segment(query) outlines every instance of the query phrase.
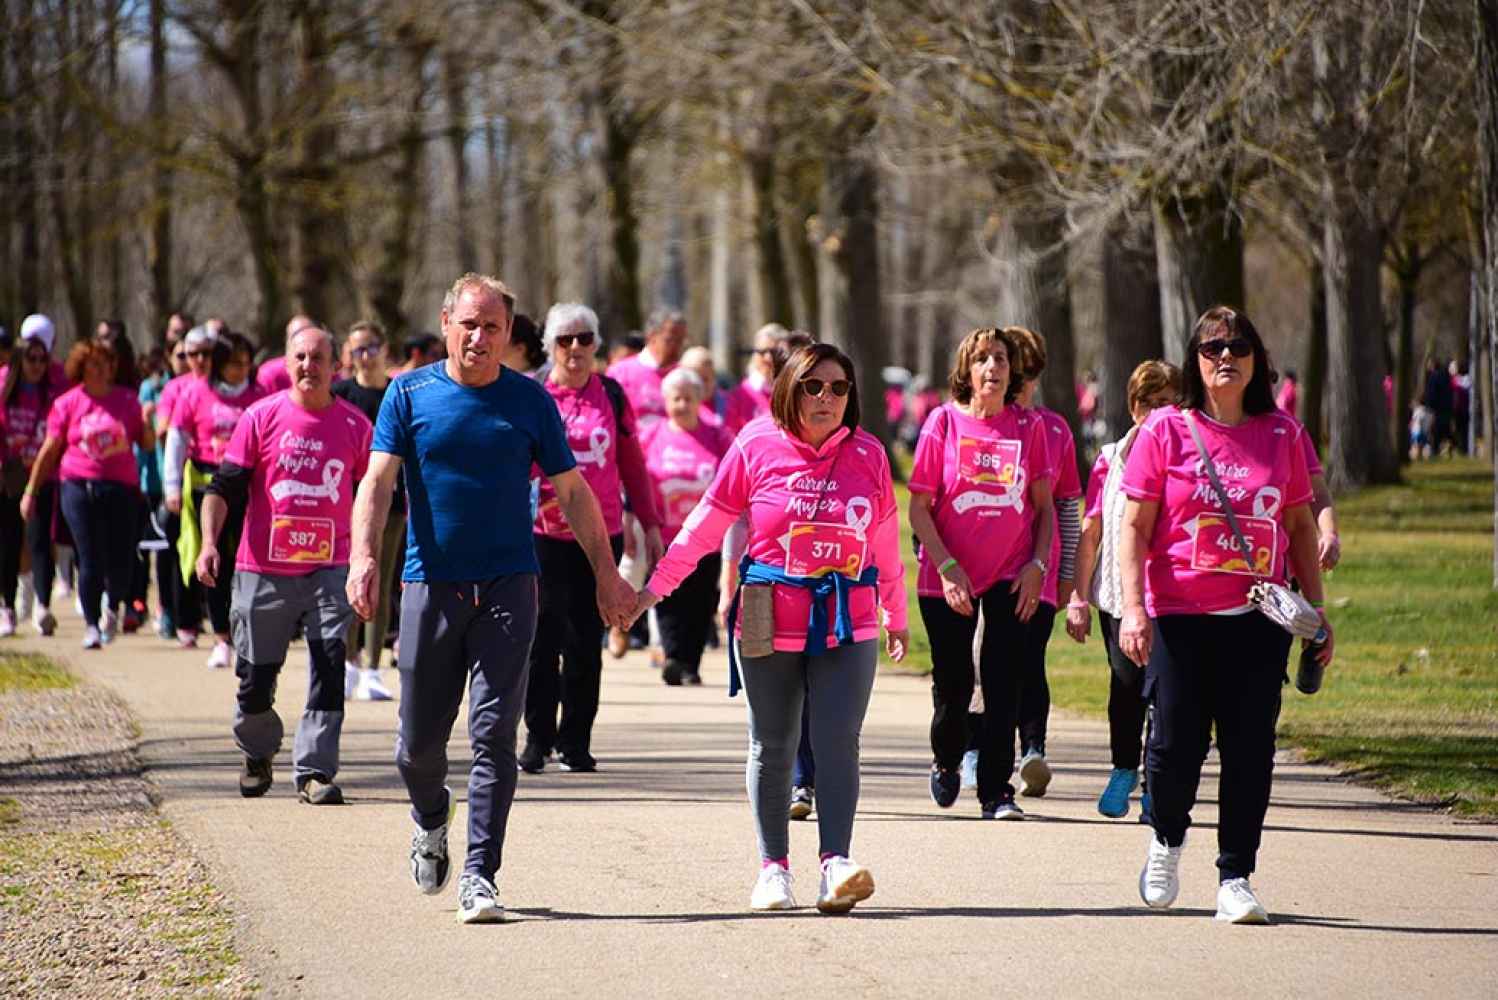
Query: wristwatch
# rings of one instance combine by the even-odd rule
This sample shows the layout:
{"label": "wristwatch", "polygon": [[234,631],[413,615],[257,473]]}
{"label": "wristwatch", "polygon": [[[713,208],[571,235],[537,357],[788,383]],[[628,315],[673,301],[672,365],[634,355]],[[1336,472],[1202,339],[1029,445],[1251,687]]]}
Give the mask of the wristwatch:
{"label": "wristwatch", "polygon": [[1039,557],[1035,557],[1030,561],[1040,569],[1043,577],[1048,573],[1048,566],[1047,561]]}

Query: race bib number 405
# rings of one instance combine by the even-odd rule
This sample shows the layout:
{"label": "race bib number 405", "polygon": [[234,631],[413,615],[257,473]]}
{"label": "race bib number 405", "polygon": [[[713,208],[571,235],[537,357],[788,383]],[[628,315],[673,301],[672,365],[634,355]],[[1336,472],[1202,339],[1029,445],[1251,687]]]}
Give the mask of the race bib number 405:
{"label": "race bib number 405", "polygon": [[334,526],[332,519],[284,515],[275,517],[271,525],[269,541],[269,558],[271,562],[309,565],[328,563],[333,558]]}
{"label": "race bib number 405", "polygon": [[1021,453],[1021,444],[1018,440],[977,438],[963,436],[958,438],[958,468],[960,477],[970,483],[1006,487],[1015,485]]}
{"label": "race bib number 405", "polygon": [[813,522],[794,522],[782,540],[786,553],[786,573],[791,576],[806,577],[818,577],[834,572],[857,578],[862,573],[866,557],[866,543],[862,533],[853,526]]}
{"label": "race bib number 405", "polygon": [[1191,568],[1202,571],[1268,576],[1272,570],[1276,546],[1277,530],[1273,519],[1260,517],[1238,516],[1237,520],[1251,549],[1252,569],[1225,515],[1220,514],[1202,514],[1198,516]]}

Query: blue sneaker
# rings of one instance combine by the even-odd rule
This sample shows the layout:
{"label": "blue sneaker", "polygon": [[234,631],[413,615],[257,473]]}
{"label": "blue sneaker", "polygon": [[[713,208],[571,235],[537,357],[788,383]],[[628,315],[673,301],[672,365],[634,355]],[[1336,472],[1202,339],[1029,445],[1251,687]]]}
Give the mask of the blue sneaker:
{"label": "blue sneaker", "polygon": [[1151,796],[1147,791],[1142,793],[1140,802],[1141,808],[1139,819],[1139,823],[1152,826],[1153,820],[1151,806]]}
{"label": "blue sneaker", "polygon": [[1138,783],[1138,773],[1133,770],[1115,768],[1111,771],[1109,780],[1098,801],[1097,808],[1102,815],[1112,818],[1122,818],[1128,814],[1130,797]]}

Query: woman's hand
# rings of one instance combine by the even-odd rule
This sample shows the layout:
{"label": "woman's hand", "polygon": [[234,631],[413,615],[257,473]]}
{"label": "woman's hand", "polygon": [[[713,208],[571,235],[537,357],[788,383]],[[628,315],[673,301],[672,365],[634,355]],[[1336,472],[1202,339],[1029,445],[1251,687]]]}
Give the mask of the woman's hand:
{"label": "woman's hand", "polygon": [[165,497],[164,503],[167,510],[173,514],[180,514],[182,509],[182,497],[180,493],[168,493]]}
{"label": "woman's hand", "polygon": [[1016,617],[1022,623],[1027,623],[1037,610],[1044,581],[1044,574],[1037,563],[1032,560],[1022,570],[1010,587],[1010,592],[1018,594],[1016,605]]}
{"label": "woman's hand", "polygon": [[1090,634],[1091,617],[1090,612],[1090,606],[1086,604],[1067,604],[1066,629],[1069,636],[1078,643],[1084,643]]}
{"label": "woman's hand", "polygon": [[1324,533],[1318,535],[1318,557],[1321,570],[1325,573],[1335,568],[1340,560],[1340,537],[1334,533]]}
{"label": "woman's hand", "polygon": [[627,632],[631,629],[636,621],[660,600],[656,595],[647,588],[639,590],[633,607],[630,611],[626,622],[618,623],[618,627]]}
{"label": "woman's hand", "polygon": [[[1334,652],[1334,639],[1332,627],[1323,610],[1317,609],[1326,633],[1326,638],[1316,655],[1316,659],[1324,668],[1331,664]],[[1302,640],[1302,648],[1310,646],[1310,640]]]}
{"label": "woman's hand", "polygon": [[30,520],[35,510],[36,502],[34,493],[28,488],[23,494],[19,502],[19,508],[20,516],[23,522]]}
{"label": "woman's hand", "polygon": [[944,599],[951,609],[962,615],[970,617],[974,615],[972,584],[960,565],[953,561],[945,572],[940,573]]}
{"label": "woman's hand", "polygon": [[900,630],[886,630],[885,637],[885,645],[886,653],[893,662],[901,662],[908,653],[910,641],[910,633],[908,629]]}
{"label": "woman's hand", "polygon": [[1124,654],[1139,667],[1145,667],[1150,657],[1153,637],[1152,624],[1142,606],[1134,605],[1125,608],[1119,627],[1119,645]]}

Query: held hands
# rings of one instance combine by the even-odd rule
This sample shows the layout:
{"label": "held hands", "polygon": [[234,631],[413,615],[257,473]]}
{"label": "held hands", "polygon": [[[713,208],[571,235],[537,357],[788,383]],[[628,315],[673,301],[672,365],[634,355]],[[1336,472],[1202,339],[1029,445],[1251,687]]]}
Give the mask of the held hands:
{"label": "held hands", "polygon": [[624,620],[618,627],[626,631],[633,627],[634,623],[644,614],[659,601],[658,597],[647,589],[642,589],[633,598],[632,603]]}
{"label": "held hands", "polygon": [[1153,635],[1151,623],[1142,606],[1136,605],[1125,608],[1119,627],[1119,644],[1121,649],[1128,658],[1142,669],[1147,663],[1151,652]]}
{"label": "held hands", "polygon": [[891,660],[898,663],[904,659],[908,652],[910,644],[910,633],[908,629],[900,630],[886,630],[885,637],[885,650]]}
{"label": "held hands", "polygon": [[1084,603],[1073,604],[1069,603],[1067,607],[1066,624],[1067,633],[1074,641],[1083,645],[1090,634],[1091,621],[1090,606]]}
{"label": "held hands", "polygon": [[638,615],[633,612],[637,602],[637,594],[610,563],[598,576],[596,584],[596,599],[602,617],[606,623],[612,627],[628,630]]}
{"label": "held hands", "polygon": [[1026,565],[1019,575],[1011,585],[1010,592],[1018,594],[1016,605],[1016,618],[1023,623],[1028,622],[1038,608],[1039,597],[1044,583],[1044,575],[1039,566],[1033,561]]}
{"label": "held hands", "polygon": [[953,561],[946,571],[940,573],[944,598],[951,609],[959,614],[970,617],[974,615],[973,596],[971,581],[959,564]]}
{"label": "held hands", "polygon": [[380,597],[377,593],[379,582],[378,566],[374,559],[366,558],[352,560],[346,584],[346,595],[354,611],[361,620],[368,621],[373,619]]}
{"label": "held hands", "polygon": [[200,551],[195,567],[196,577],[207,587],[212,588],[216,586],[216,580],[221,568],[221,556],[215,545],[205,540]]}

